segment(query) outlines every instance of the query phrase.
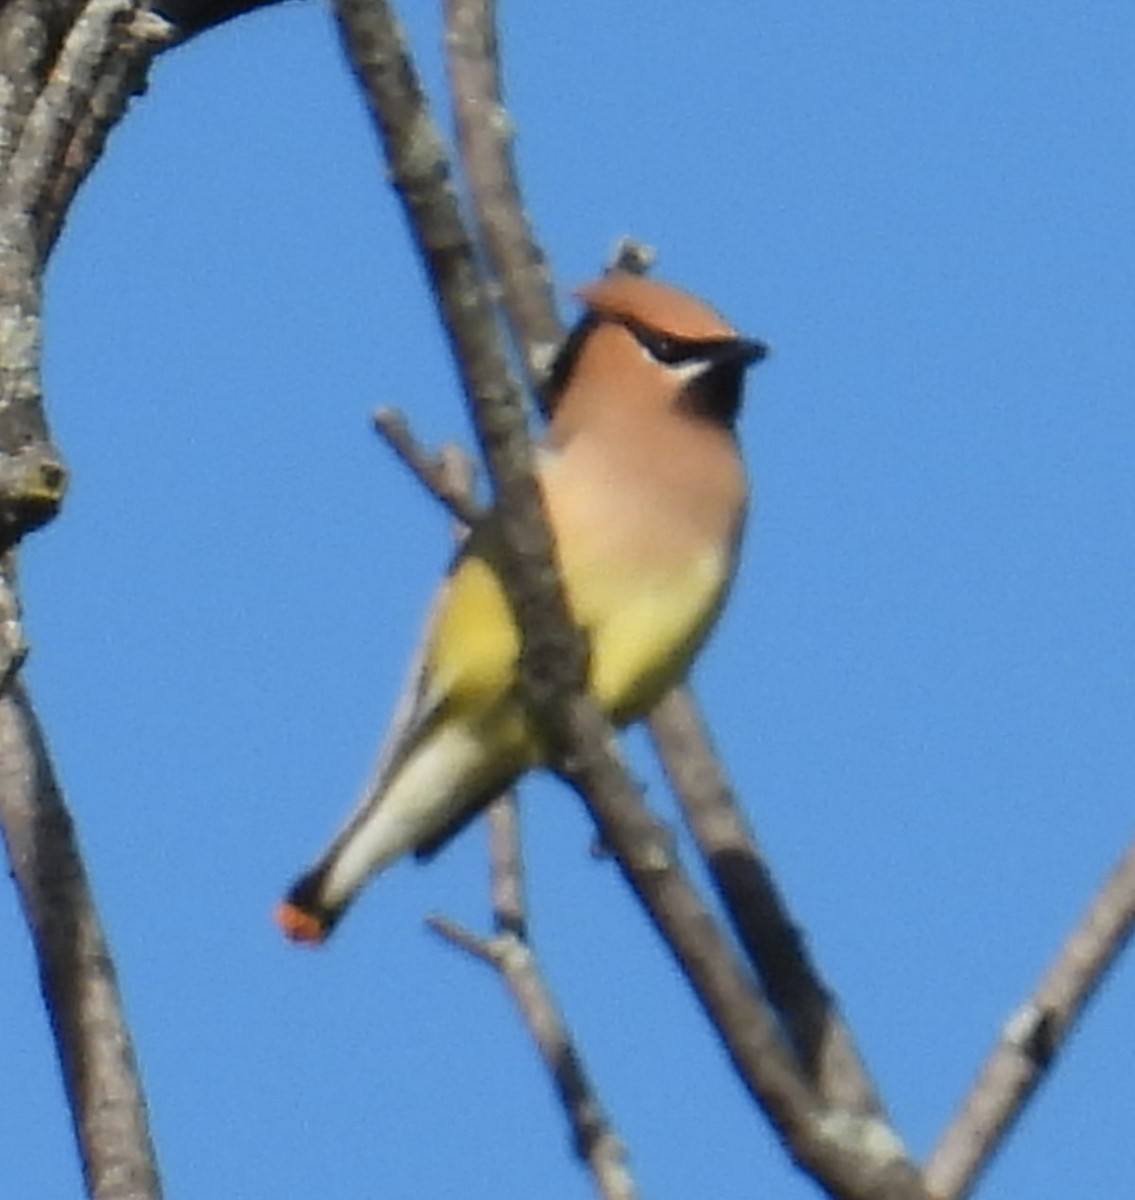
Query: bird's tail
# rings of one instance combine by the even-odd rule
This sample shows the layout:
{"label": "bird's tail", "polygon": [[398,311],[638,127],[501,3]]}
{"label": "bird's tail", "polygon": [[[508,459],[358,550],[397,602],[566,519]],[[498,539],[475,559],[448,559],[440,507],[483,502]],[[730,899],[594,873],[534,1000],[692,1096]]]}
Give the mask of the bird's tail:
{"label": "bird's tail", "polygon": [[293,884],[276,910],[276,921],[289,940],[314,945],[324,942],[358,893],[372,876],[410,851],[427,857],[512,781],[524,764],[515,745],[495,746],[497,753],[486,755],[485,740],[455,722],[438,729],[403,758],[397,760],[389,775],[380,775],[325,853]]}
{"label": "bird's tail", "polygon": [[415,846],[416,832],[412,824],[399,819],[398,807],[387,804],[388,796],[382,792],[369,792],[347,823],[321,857],[291,885],[275,912],[276,923],[290,940],[301,944],[318,945],[325,941],[368,880],[377,872]]}
{"label": "bird's tail", "polygon": [[321,901],[321,869],[317,868],[305,873],[294,882],[274,912],[276,922],[287,938],[293,942],[315,946],[325,941],[345,909],[332,910]]}
{"label": "bird's tail", "polygon": [[371,784],[349,821],[319,860],[292,885],[276,912],[276,921],[288,939],[315,946],[325,941],[353,900],[371,877],[409,852],[429,858],[502,790],[510,786],[521,772],[539,761],[522,711],[508,703],[474,728],[456,720],[440,723],[406,753],[392,758]]}

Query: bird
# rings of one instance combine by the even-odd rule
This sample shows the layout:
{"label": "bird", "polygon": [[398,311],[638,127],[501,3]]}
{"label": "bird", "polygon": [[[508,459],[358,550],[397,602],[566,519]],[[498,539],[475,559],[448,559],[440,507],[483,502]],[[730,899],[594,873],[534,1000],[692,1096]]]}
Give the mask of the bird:
{"label": "bird", "polygon": [[[550,424],[534,458],[568,606],[590,643],[588,692],[618,728],[645,717],[670,687],[682,681],[719,616],[736,572],[749,488],[736,434],[746,368],[767,356],[766,344],[744,337],[711,306],[670,284],[615,270],[576,293],[584,309],[552,364],[542,402]],[[319,859],[294,882],[276,911],[276,921],[289,940],[322,944],[370,878],[407,854],[428,859],[524,773],[546,764],[546,752],[518,688],[519,632],[502,584],[500,526],[490,512],[467,536],[437,594],[413,670],[370,783],[353,813]]]}

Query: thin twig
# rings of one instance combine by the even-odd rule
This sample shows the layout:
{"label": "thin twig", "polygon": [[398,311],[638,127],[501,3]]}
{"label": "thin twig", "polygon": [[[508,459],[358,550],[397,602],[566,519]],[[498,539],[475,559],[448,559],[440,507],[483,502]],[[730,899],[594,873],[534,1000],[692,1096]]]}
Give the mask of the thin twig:
{"label": "thin twig", "polygon": [[492,966],[496,965],[493,947],[491,941],[475,934],[458,923],[442,915],[432,914],[425,918],[426,925],[436,934],[451,945],[478,960]]}
{"label": "thin twig", "polygon": [[652,268],[658,256],[655,248],[632,237],[624,236],[615,245],[608,268],[611,271],[621,271],[638,275],[647,274]]}
{"label": "thin twig", "polygon": [[823,1099],[831,1106],[864,1116],[883,1118],[883,1106],[856,1050],[850,1031],[839,1015],[837,1003],[810,959],[803,937],[787,909],[746,818],[736,800],[688,688],[673,689],[656,708],[649,722],[654,745],[739,940],[760,977],[802,1065]]}
{"label": "thin twig", "polygon": [[526,212],[517,182],[512,147],[516,129],[503,103],[494,0],[445,0],[447,63],[460,155],[478,227],[492,274],[500,284],[503,309],[523,358],[532,390],[538,395],[555,351],[562,337],[547,259]]}
{"label": "thin twig", "polygon": [[572,1134],[575,1152],[590,1172],[597,1191],[604,1200],[636,1200],[638,1192],[627,1165],[624,1146],[611,1126],[566,1025],[543,979],[534,953],[523,938],[511,932],[502,932],[490,939],[481,938],[446,918],[434,916],[427,920],[431,929],[452,945],[493,968],[505,982],[556,1089]]}
{"label": "thin twig", "polygon": [[527,941],[527,906],[524,883],[524,865],[521,850],[519,816],[516,798],[511,791],[497,799],[489,809],[491,903],[495,930],[498,934],[508,933]]}
{"label": "thin twig", "polygon": [[400,460],[426,489],[431,494],[445,506],[456,521],[466,527],[471,527],[479,521],[483,514],[472,498],[469,486],[455,473],[453,456],[444,450],[434,457],[425,451],[414,438],[403,415],[392,408],[379,408],[373,415],[373,423],[376,430]]}
{"label": "thin twig", "polygon": [[390,173],[431,280],[493,481],[502,535],[502,579],[523,635],[520,685],[563,776],[583,795],[601,834],[692,985],[746,1087],[764,1108],[796,1158],[836,1196],[872,1200],[923,1197],[919,1181],[898,1146],[842,1116],[838,1121],[824,1111],[780,1038],[774,1019],[671,852],[667,833],[649,814],[622,766],[613,732],[584,691],[587,663],[580,635],[573,626],[556,569],[542,499],[534,478],[521,398],[500,345],[492,304],[451,184],[451,171],[401,30],[384,0],[338,0],[337,12],[345,48],[366,95],[383,143]]}
{"label": "thin twig", "polygon": [[554,1083],[573,1136],[575,1153],[588,1167],[602,1200],[637,1200],[637,1188],[627,1164],[625,1146],[607,1116],[575,1042],[557,1006],[527,937],[527,907],[516,798],[511,792],[499,798],[490,809],[490,881],[495,938],[500,953],[497,963]]}
{"label": "thin twig", "polygon": [[1093,901],[1032,996],[1006,1024],[999,1043],[983,1067],[971,1091],[932,1154],[924,1171],[928,1190],[940,1200],[960,1200],[970,1192],[1039,1084],[1046,1077],[1065,1041],[1105,975],[1132,936],[1135,925],[1135,846],[1133,842]]}

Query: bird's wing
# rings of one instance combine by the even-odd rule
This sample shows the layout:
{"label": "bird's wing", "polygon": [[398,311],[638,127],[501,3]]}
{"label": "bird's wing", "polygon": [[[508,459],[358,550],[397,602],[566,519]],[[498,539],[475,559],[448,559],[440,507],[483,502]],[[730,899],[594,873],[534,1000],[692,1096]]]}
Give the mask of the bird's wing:
{"label": "bird's wing", "polygon": [[374,796],[382,791],[387,781],[436,716],[440,699],[429,686],[427,666],[431,631],[444,598],[445,584],[431,603],[413,657],[366,789],[366,796]]}
{"label": "bird's wing", "polygon": [[444,713],[473,718],[494,706],[511,688],[520,641],[496,567],[498,537],[488,522],[472,533],[457,554],[428,611],[426,621],[367,790],[368,797],[380,794],[388,781]]}

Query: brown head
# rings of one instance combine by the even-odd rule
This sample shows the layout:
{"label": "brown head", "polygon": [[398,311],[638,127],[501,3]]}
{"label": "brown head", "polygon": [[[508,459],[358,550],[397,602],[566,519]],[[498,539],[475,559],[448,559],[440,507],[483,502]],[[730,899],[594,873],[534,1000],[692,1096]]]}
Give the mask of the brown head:
{"label": "brown head", "polygon": [[558,443],[571,436],[577,425],[613,405],[628,415],[644,417],[665,410],[731,430],[739,411],[745,369],[768,353],[763,343],[746,339],[714,309],[687,293],[652,279],[623,272],[612,272],[577,293],[585,308],[584,315],[566,340],[553,367],[544,399],[552,420],[552,440]]}

